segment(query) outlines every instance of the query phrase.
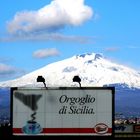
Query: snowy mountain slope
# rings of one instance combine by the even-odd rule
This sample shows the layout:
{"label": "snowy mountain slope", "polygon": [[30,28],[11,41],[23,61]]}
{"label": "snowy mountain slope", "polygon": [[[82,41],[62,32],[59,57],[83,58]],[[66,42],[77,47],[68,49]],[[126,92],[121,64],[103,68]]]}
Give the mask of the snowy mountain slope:
{"label": "snowy mountain slope", "polygon": [[102,86],[112,84],[116,84],[125,85],[130,88],[134,87],[139,88],[140,88],[140,72],[135,71],[135,70],[125,66],[114,63],[110,61],[105,58],[100,54],[97,54],[93,53],[91,54],[87,54],[77,55],[65,60],[53,63],[46,66],[33,72],[21,77],[17,79],[4,82],[0,82],[0,87],[12,87],[27,86],[31,87],[38,86],[43,86],[43,84],[41,83],[37,83],[36,80],[38,75],[42,75],[45,79],[48,87],[65,86],[78,86],[78,84],[77,83],[73,83],[72,80],[73,76],[78,75],[80,76],[82,86]]}

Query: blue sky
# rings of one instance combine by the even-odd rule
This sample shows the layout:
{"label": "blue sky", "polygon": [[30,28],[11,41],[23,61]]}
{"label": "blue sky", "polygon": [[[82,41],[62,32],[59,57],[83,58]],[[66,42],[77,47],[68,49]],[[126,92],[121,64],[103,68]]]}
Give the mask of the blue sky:
{"label": "blue sky", "polygon": [[77,54],[88,53],[101,53],[108,58],[114,61],[131,67],[137,69],[135,70],[140,70],[140,54],[139,56],[140,48],[140,15],[139,17],[140,9],[140,0],[40,0],[11,0],[1,0],[0,9],[0,77],[0,81],[3,81],[13,79],[40,68],[44,66],[53,62],[59,61]]}

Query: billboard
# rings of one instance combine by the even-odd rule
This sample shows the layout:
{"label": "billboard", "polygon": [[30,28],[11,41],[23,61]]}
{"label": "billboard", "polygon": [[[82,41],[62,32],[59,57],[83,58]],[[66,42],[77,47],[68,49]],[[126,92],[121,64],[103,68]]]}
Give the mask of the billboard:
{"label": "billboard", "polygon": [[116,124],[115,127],[115,133],[133,133],[133,125],[131,124],[132,125],[128,124]]}
{"label": "billboard", "polygon": [[108,136],[112,136],[113,130],[113,125],[114,107],[113,103],[114,95],[114,88],[73,88],[50,88],[46,89],[42,88],[11,88],[12,94],[12,127],[13,135],[93,135],[98,136],[102,135]]}
{"label": "billboard", "polygon": [[140,133],[140,125],[139,124],[135,124],[134,126],[133,124],[133,129],[134,133]]}

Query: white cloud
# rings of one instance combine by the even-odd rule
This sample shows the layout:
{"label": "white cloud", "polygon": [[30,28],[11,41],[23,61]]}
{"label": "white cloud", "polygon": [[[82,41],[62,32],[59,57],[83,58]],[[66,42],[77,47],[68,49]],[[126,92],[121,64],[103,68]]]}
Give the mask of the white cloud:
{"label": "white cloud", "polygon": [[119,51],[120,48],[118,47],[110,47],[103,49],[107,52],[115,52]]}
{"label": "white cloud", "polygon": [[60,54],[58,50],[55,48],[45,48],[47,49],[42,49],[38,50],[33,53],[33,57],[38,58],[45,58],[53,56],[58,56]]}
{"label": "white cloud", "polygon": [[58,33],[36,33],[38,34],[34,34],[22,35],[21,36],[19,35],[9,36],[1,38],[0,37],[0,42],[8,42],[23,41],[57,41],[70,42],[81,43],[81,44],[93,42],[93,43],[96,41],[96,37],[83,36],[67,35],[62,34]]}
{"label": "white cloud", "polygon": [[8,65],[1,63],[0,64],[0,74],[13,73],[15,72],[15,69],[12,67]]}
{"label": "white cloud", "polygon": [[13,61],[13,59],[9,57],[0,57],[0,64],[3,63],[5,63]]}
{"label": "white cloud", "polygon": [[20,34],[33,33],[43,31],[51,32],[49,31],[55,31],[62,28],[66,26],[78,26],[91,18],[93,14],[93,10],[88,6],[84,4],[84,0],[52,0],[52,2],[48,5],[47,5],[40,9],[36,11],[24,11],[16,13],[16,14],[12,20],[7,23],[7,28],[9,33],[14,34]]}
{"label": "white cloud", "polygon": [[6,78],[13,77],[21,75],[25,73],[25,71],[21,70],[9,65],[2,63],[0,63],[0,76],[2,79]]}

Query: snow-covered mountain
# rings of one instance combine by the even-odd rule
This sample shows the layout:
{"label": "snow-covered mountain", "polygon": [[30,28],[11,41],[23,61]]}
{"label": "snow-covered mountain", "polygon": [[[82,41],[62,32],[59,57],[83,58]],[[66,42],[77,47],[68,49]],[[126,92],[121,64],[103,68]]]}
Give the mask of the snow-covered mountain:
{"label": "snow-covered mountain", "polygon": [[79,75],[81,79],[81,85],[84,86],[99,86],[112,85],[112,84],[124,86],[130,88],[140,88],[140,72],[128,67],[114,63],[109,60],[107,60],[102,54],[98,54],[92,53],[91,54],[87,54],[77,55],[67,59],[57,62],[48,65],[42,68],[23,76],[17,79],[4,82],[0,82],[0,87],[17,87],[26,86],[30,87],[39,86],[43,86],[43,84],[41,83],[37,83],[36,80],[39,75],[41,75],[45,78],[47,87],[68,86],[78,86],[78,84],[73,82],[72,80],[75,75]]}

